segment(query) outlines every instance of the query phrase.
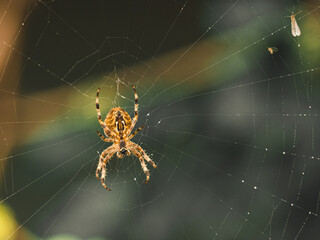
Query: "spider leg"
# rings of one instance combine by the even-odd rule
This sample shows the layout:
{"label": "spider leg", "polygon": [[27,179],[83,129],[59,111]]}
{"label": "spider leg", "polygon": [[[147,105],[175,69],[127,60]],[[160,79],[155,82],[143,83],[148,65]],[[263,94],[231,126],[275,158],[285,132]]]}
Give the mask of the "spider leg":
{"label": "spider leg", "polygon": [[145,126],[144,125],[134,131],[129,137],[129,139],[132,139],[138,132],[142,130]]}
{"label": "spider leg", "polygon": [[99,105],[99,98],[100,86],[97,91],[96,100],[96,109],[98,117],[98,120],[100,124],[103,128],[107,136],[111,136],[115,137],[115,133],[110,130],[107,126],[101,119],[102,119]]}
{"label": "spider leg", "polygon": [[[110,146],[110,147],[104,150],[101,155],[99,159],[99,163],[97,168],[96,171],[96,176],[98,180],[101,180],[101,184],[109,191],[111,191],[112,190],[107,187],[106,187],[105,183],[104,183],[106,175],[106,164],[111,158],[116,151],[116,148],[112,146]],[[101,171],[101,177],[100,179],[99,175]]]}
{"label": "spider leg", "polygon": [[134,155],[138,157],[142,168],[146,176],[146,179],[145,184],[147,184],[150,179],[150,174],[148,169],[145,163],[144,159],[138,151],[134,148],[131,149],[131,150]]}
{"label": "spider leg", "polygon": [[156,169],[157,169],[157,166],[150,158],[145,152],[139,145],[132,142],[130,142],[131,146],[132,144],[134,148],[140,153],[142,157]]}
{"label": "spider leg", "polygon": [[114,140],[106,138],[101,134],[101,133],[97,131],[97,133],[103,141],[107,142],[111,142]]}
{"label": "spider leg", "polygon": [[96,170],[96,176],[99,181],[100,179],[99,175],[103,166],[103,161],[102,161],[108,153],[110,147],[106,149],[101,153],[99,160],[98,166]]}
{"label": "spider leg", "polygon": [[101,183],[104,188],[109,191],[111,191],[111,189],[106,186],[104,182],[105,181],[106,171],[106,167],[104,163],[104,166],[101,172]]}
{"label": "spider leg", "polygon": [[139,158],[141,166],[143,170],[146,175],[146,182],[144,183],[148,183],[148,182],[150,178],[150,174],[144,160],[145,160],[149,163],[155,168],[157,169],[157,167],[156,165],[149,157],[139,145],[132,142],[130,142],[128,147],[129,147],[133,154]]}
{"label": "spider leg", "polygon": [[132,119],[132,123],[129,130],[128,129],[128,134],[130,134],[134,127],[137,121],[138,117],[138,96],[134,85],[132,85],[134,93],[135,98],[134,113],[134,118]]}

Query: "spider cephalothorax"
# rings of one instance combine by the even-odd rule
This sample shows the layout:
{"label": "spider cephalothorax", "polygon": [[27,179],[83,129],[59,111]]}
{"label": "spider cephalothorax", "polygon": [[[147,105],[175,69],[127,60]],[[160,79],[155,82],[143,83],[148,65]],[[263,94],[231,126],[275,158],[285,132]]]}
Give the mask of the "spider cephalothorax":
{"label": "spider cephalothorax", "polygon": [[146,184],[150,178],[150,174],[146,165],[145,160],[151,164],[155,168],[157,168],[156,164],[152,161],[142,148],[137,144],[130,141],[130,139],[134,137],[134,135],[140,131],[144,126],[137,129],[131,134],[132,131],[137,121],[138,117],[138,96],[136,92],[134,85],[133,87],[135,98],[135,109],[134,116],[133,120],[128,113],[123,109],[119,107],[112,108],[105,118],[105,122],[101,120],[101,114],[99,106],[99,98],[100,87],[97,92],[96,103],[96,108],[99,122],[102,127],[107,138],[105,138],[101,133],[97,132],[103,141],[108,142],[113,142],[113,144],[102,152],[100,157],[98,166],[96,172],[96,177],[100,180],[102,185],[108,190],[111,191],[106,186],[104,182],[106,174],[106,163],[110,160],[112,156],[116,153],[117,157],[121,158],[132,153],[139,158],[141,166],[146,175]]}

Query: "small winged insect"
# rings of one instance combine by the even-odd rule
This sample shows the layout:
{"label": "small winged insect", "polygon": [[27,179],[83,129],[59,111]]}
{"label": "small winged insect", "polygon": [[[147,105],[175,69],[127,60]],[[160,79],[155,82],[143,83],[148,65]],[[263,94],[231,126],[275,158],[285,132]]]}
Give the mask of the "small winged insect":
{"label": "small winged insect", "polygon": [[270,54],[273,54],[279,50],[275,47],[268,47],[268,50]]}
{"label": "small winged insect", "polygon": [[299,27],[295,18],[296,15],[302,12],[303,11],[300,11],[296,13],[291,15],[290,17],[291,19],[291,32],[294,37],[300,36],[301,35],[301,31]]}

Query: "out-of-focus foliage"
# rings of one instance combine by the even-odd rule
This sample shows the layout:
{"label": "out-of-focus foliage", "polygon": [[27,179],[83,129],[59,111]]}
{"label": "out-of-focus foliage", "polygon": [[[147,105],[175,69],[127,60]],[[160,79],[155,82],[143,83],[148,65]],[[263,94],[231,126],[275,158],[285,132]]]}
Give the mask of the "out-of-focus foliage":
{"label": "out-of-focus foliage", "polygon": [[60,235],[56,235],[48,238],[45,240],[108,240],[107,238],[91,237],[93,238],[83,239],[79,238],[74,236],[65,234],[66,235],[62,234]]}
{"label": "out-of-focus foliage", "polygon": [[15,220],[14,215],[11,209],[5,205],[4,204],[0,204],[0,239],[5,239],[13,233],[16,229],[18,225],[17,224]]}

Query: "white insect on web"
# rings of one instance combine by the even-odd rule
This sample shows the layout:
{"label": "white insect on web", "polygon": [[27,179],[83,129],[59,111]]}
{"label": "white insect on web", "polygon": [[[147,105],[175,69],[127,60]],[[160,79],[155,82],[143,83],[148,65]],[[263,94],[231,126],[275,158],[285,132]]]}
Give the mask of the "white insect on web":
{"label": "white insect on web", "polygon": [[[187,0],[165,1],[74,1],[19,1],[5,0],[0,3],[0,223],[0,239],[113,239],[315,239],[319,223],[320,183],[320,123],[319,70],[320,6],[293,0],[294,6],[284,2],[256,1],[191,1]],[[136,87],[139,98],[139,118],[133,131],[145,125],[131,140],[142,147],[159,169],[149,166],[150,180],[145,184],[146,176],[137,157],[130,155],[122,158],[112,157],[106,165],[105,184],[113,190],[107,192],[96,178],[95,174],[102,151],[113,144],[102,141],[95,131],[101,131],[96,112],[96,91],[100,87],[99,105],[103,121],[112,108],[121,106],[133,119],[135,106],[132,85]],[[292,8],[304,10],[296,20],[297,11],[290,23],[283,13]]]}
{"label": "white insect on web", "polygon": [[301,31],[296,20],[295,16],[301,12],[300,10],[299,12],[298,12],[295,14],[293,14],[290,16],[291,20],[291,28],[292,36],[296,37],[301,35]]}

